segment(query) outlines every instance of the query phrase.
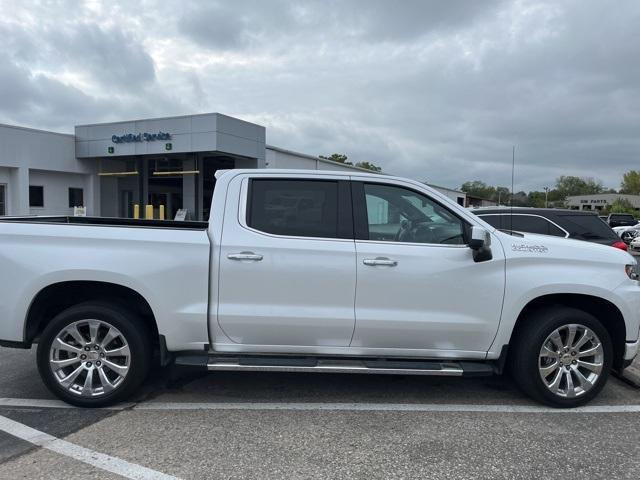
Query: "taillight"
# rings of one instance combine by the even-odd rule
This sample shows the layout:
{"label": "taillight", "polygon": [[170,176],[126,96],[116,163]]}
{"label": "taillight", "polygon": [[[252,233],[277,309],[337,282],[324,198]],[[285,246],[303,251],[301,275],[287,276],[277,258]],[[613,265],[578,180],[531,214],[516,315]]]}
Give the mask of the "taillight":
{"label": "taillight", "polygon": [[613,247],[626,251],[628,250],[627,245],[622,241],[617,241],[610,245]]}

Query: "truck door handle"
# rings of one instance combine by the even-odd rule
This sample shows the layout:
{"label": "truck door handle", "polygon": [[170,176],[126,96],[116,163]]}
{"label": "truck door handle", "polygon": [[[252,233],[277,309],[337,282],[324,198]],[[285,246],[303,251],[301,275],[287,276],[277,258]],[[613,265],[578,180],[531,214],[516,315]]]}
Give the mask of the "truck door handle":
{"label": "truck door handle", "polygon": [[397,266],[398,262],[385,257],[377,257],[374,259],[367,258],[363,260],[363,264],[370,266],[388,266],[393,267]]}
{"label": "truck door handle", "polygon": [[239,252],[241,253],[227,254],[227,258],[231,260],[241,261],[243,260],[256,261],[260,261],[263,259],[263,255],[252,253],[254,252]]}

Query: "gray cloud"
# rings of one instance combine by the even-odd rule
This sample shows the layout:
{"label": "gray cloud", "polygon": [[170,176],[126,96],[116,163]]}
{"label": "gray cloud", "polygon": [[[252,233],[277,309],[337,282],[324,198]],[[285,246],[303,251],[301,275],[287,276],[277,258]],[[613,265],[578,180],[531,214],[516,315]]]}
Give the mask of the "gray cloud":
{"label": "gray cloud", "polygon": [[640,6],[630,2],[616,6],[572,0],[543,2],[530,0],[480,2],[472,1],[311,0],[307,2],[247,0],[198,2],[176,1],[158,4],[145,0],[133,11],[125,0],[73,8],[55,1],[35,6],[9,2],[0,23],[4,49],[0,56],[0,121],[71,131],[73,124],[127,118],[218,111],[266,124],[269,143],[314,154],[347,153],[355,161],[374,161],[387,171],[452,187],[475,178],[502,185],[510,183],[511,145],[517,145],[516,188],[542,188],[563,173],[599,177],[609,186],[617,187],[623,171],[637,167],[640,151],[640,64],[636,60],[640,36]]}
{"label": "gray cloud", "polygon": [[115,26],[103,27],[96,22],[84,23],[70,25],[63,29],[53,26],[43,35],[48,43],[47,50],[65,64],[71,66],[75,69],[89,72],[95,81],[107,88],[136,88],[152,83],[155,79],[155,69],[153,60],[142,44],[132,35]]}

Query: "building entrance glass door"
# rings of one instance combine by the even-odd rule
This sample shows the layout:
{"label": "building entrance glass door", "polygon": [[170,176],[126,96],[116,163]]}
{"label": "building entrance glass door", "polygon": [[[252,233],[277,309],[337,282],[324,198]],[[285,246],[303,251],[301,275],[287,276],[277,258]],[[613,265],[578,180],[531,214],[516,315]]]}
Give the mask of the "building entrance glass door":
{"label": "building entrance glass door", "polygon": [[7,212],[6,211],[6,185],[2,184],[0,184],[0,216],[5,216]]}
{"label": "building entrance glass door", "polygon": [[160,207],[164,205],[165,215],[165,219],[174,219],[176,214],[179,209],[183,208],[183,176],[181,173],[183,170],[183,159],[171,157],[154,159],[149,162],[148,187],[148,195],[147,204],[153,206],[154,218],[159,219]]}
{"label": "building entrance glass door", "polygon": [[149,191],[149,205],[153,205],[154,218],[158,220],[160,213],[160,207],[164,205],[165,213],[165,219],[169,220],[173,220],[178,210],[182,208],[183,199],[182,192],[160,191],[153,192]]}

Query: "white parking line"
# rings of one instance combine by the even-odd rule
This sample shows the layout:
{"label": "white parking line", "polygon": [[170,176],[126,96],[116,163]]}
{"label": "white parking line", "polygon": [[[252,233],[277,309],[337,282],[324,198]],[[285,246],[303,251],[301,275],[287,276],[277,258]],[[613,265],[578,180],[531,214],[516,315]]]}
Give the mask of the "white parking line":
{"label": "white parking line", "polygon": [[[42,399],[4,398],[0,398],[0,407],[21,407],[44,408],[76,408],[76,407],[60,400]],[[132,402],[127,404],[120,404],[112,407],[108,407],[109,410],[122,410],[130,407],[134,405]]]}
{"label": "white parking line", "polygon": [[109,472],[134,480],[178,480],[177,478],[127,461],[91,450],[55,437],[0,415],[0,430],[30,443]]}
{"label": "white parking line", "polygon": [[362,403],[296,403],[292,402],[272,403],[246,403],[242,402],[234,403],[190,403],[168,402],[149,402],[137,404],[133,410],[147,410],[151,411],[168,410],[269,410],[298,411],[371,411],[400,412],[435,412],[502,413],[635,413],[640,412],[640,405],[612,405],[590,406],[571,409],[560,409],[538,406],[503,405],[429,404]]}
{"label": "white parking line", "polygon": [[[155,411],[172,410],[176,411],[207,410],[271,410],[294,411],[352,411],[423,412],[498,413],[628,413],[640,413],[640,405],[596,405],[570,409],[559,409],[541,406],[530,405],[478,404],[420,404],[376,403],[335,403],[327,402],[323,403],[313,402],[306,403],[298,402],[235,402],[231,403],[223,402],[168,402],[153,401],[135,404],[129,403],[103,408],[107,410],[121,410],[129,408],[134,410]],[[65,408],[78,408],[57,400],[5,398],[0,398],[0,407]]]}

